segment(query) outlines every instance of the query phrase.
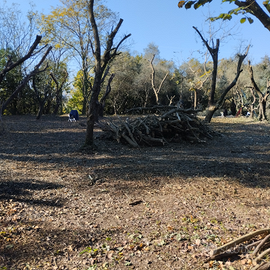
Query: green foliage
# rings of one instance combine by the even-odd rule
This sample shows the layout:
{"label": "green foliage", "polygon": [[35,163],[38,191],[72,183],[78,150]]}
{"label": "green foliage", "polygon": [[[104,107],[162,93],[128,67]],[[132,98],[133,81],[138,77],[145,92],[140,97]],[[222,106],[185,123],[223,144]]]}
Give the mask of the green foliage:
{"label": "green foliage", "polygon": [[69,98],[67,103],[66,106],[66,111],[69,112],[72,110],[79,110],[77,111],[81,114],[82,113],[83,101],[83,96],[81,91],[77,89],[78,90],[71,90],[71,93],[70,91],[71,98]]}
{"label": "green foliage", "polygon": [[[215,17],[210,17],[209,20],[211,21],[215,21],[220,19],[225,20],[231,20],[233,15],[237,15],[241,14],[244,15],[248,13],[254,15],[252,11],[247,7],[242,6],[238,6],[238,7],[228,11],[227,13],[222,13]],[[193,6],[195,10],[203,6],[207,3],[211,3],[213,1],[211,0],[198,0],[196,1],[179,1],[178,3],[178,7],[181,8],[186,7],[184,8],[189,9]],[[254,23],[253,22],[253,19],[249,17],[243,17],[240,19],[240,23],[245,23],[247,19],[250,24]],[[269,10],[270,10],[270,8],[269,1],[264,1],[263,3],[265,7]],[[227,2],[230,3],[235,3],[235,0],[222,0],[221,3]]]}
{"label": "green foliage", "polygon": [[[145,51],[145,56],[140,55],[132,56],[128,52],[123,52],[112,62],[110,71],[116,75],[112,82],[111,87],[112,89],[106,101],[105,112],[107,114],[124,114],[128,110],[134,107],[143,107],[155,104],[155,98],[152,90],[151,79],[151,68],[148,60],[152,52],[158,53],[158,47],[150,45]],[[169,71],[170,73],[164,85],[164,89],[160,93],[160,98],[161,104],[168,104],[169,102],[168,98],[175,96],[175,100],[178,100],[177,79],[173,74],[173,64],[174,63],[160,59],[155,60],[155,66],[157,85],[160,83],[164,76]],[[107,86],[105,81],[102,92],[104,92]]]}
{"label": "green foliage", "polygon": [[244,23],[246,20],[246,18],[242,18],[240,21],[240,23]]}
{"label": "green foliage", "polygon": [[[73,109],[78,110],[79,114],[83,112],[83,105],[85,92],[84,88],[85,84],[84,80],[85,81],[86,79],[88,83],[93,83],[93,78],[89,73],[85,74],[84,73],[81,69],[77,73],[77,74],[74,79],[73,85],[74,89],[70,91],[71,98],[69,98],[67,103],[66,105],[66,109],[68,112]],[[84,77],[86,76],[87,78]]]}
{"label": "green foliage", "polygon": [[[92,47],[94,43],[93,30],[89,18],[89,0],[83,0],[77,1],[71,0],[61,0],[62,6],[53,9],[49,15],[42,14],[39,18],[38,21],[39,28],[45,37],[43,42],[52,44],[56,48],[64,49],[68,51],[70,57],[72,57],[78,61],[83,72],[82,85],[78,87],[81,89],[83,96],[83,102],[82,113],[86,115],[86,107],[90,93],[90,82],[88,79],[88,75],[91,69],[94,65],[94,60]],[[94,14],[97,27],[98,25],[99,38],[102,46],[105,44],[108,33],[116,21],[116,15],[104,5],[101,0],[96,0],[94,8]]]}
{"label": "green foliage", "polygon": [[[17,66],[17,67],[13,69],[8,73],[6,75],[0,86],[0,100],[4,101],[13,93],[17,86],[21,81],[23,77],[23,75],[22,66]],[[19,60],[19,56],[15,53],[17,52],[10,50],[12,49],[1,49],[0,52],[0,70],[4,69],[5,66],[9,58],[13,59],[13,61]],[[17,114],[19,113],[18,108],[18,98],[12,101],[8,106],[4,113],[7,114]]]}

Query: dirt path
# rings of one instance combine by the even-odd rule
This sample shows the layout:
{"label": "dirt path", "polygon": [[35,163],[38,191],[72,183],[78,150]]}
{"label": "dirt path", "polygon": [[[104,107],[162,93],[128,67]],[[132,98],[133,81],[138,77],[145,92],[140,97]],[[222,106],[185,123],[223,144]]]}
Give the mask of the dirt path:
{"label": "dirt path", "polygon": [[223,134],[204,144],[175,144],[154,148],[132,149],[114,142],[97,140],[100,150],[90,154],[78,151],[84,139],[86,129],[78,123],[68,123],[65,117],[43,117],[39,123],[32,117],[3,117],[8,130],[0,139],[0,269],[126,269],[213,269],[235,267],[235,269],[250,269],[250,262],[242,260],[204,263],[205,257],[213,247],[221,245],[239,236],[257,229],[269,227],[270,215],[270,170],[269,166],[270,154],[270,125],[243,118],[216,118],[211,125]]}

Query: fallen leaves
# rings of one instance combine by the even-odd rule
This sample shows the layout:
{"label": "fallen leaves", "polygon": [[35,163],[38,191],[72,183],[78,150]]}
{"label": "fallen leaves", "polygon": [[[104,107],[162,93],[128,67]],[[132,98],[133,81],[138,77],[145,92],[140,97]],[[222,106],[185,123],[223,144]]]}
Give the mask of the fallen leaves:
{"label": "fallen leaves", "polygon": [[[85,133],[81,133],[73,126],[66,128],[64,124],[58,121],[47,123],[45,120],[37,130],[37,122],[30,123],[37,131],[27,134],[27,149],[22,148],[26,145],[21,134],[9,133],[10,138],[3,139],[4,143],[0,167],[1,178],[0,187],[0,266],[12,265],[14,269],[22,270],[26,267],[44,269],[75,269],[79,266],[85,268],[126,269],[130,268],[139,269],[143,265],[152,269],[203,269],[202,264],[210,250],[222,245],[252,230],[264,228],[270,219],[267,202],[269,191],[266,184],[269,179],[268,160],[263,160],[267,155],[257,155],[261,149],[267,153],[267,145],[257,145],[256,151],[246,149],[240,145],[247,145],[243,139],[243,130],[255,139],[259,139],[256,129],[235,124],[234,130],[228,129],[233,135],[233,141],[225,137],[215,143],[201,147],[194,145],[174,145],[170,147],[136,150],[106,142],[101,142],[101,151],[89,156],[78,151],[79,145],[72,145],[74,141],[83,141]],[[210,261],[205,268],[228,269],[250,269],[250,258],[243,257],[234,261]],[[246,159],[238,158],[238,153],[230,153],[233,148],[249,152],[250,156]],[[54,139],[53,149],[43,144],[51,135]],[[89,184],[97,174],[98,178],[94,185]],[[20,122],[16,122],[16,129],[24,127]],[[54,125],[54,127],[46,130],[46,125]],[[262,188],[254,184],[265,184]],[[252,173],[247,169],[252,167]]]}

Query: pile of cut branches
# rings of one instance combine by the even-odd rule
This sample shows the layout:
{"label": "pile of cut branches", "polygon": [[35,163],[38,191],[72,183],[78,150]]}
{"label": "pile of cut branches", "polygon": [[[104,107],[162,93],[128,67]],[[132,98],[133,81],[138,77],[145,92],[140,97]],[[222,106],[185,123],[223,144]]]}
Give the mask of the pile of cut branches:
{"label": "pile of cut branches", "polygon": [[163,110],[162,114],[156,114],[134,118],[127,118],[123,120],[119,117],[117,121],[108,121],[99,123],[102,130],[106,133],[106,137],[115,139],[119,142],[126,143],[133,147],[138,147],[142,145],[147,146],[163,145],[172,142],[188,141],[191,142],[205,142],[204,138],[208,138],[212,139],[214,132],[210,130],[210,128],[201,122],[196,116],[196,111],[189,109],[186,110],[175,107],[169,107],[165,113]]}
{"label": "pile of cut branches", "polygon": [[244,260],[248,260],[251,266],[251,270],[265,270],[270,269],[270,261],[265,261],[264,258],[269,258],[270,250],[270,228],[259,230],[245,235],[222,246],[216,249],[211,251],[210,256],[206,261],[215,260],[219,260],[233,256],[237,255]]}

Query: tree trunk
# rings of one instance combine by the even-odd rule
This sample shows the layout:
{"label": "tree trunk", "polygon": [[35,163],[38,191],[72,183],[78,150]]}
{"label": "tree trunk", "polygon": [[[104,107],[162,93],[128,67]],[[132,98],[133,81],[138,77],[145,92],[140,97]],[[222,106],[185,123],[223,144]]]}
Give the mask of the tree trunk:
{"label": "tree trunk", "polygon": [[56,85],[56,103],[53,114],[55,115],[59,112],[59,108],[61,108],[60,114],[62,114],[62,95],[63,91],[62,91],[64,83],[66,82],[68,75],[67,71],[66,73],[65,71],[65,75],[61,84],[59,86],[59,83],[57,79],[56,78],[53,73],[50,73],[50,75],[54,81]]}
{"label": "tree trunk", "polygon": [[259,117],[258,115],[259,120],[265,120],[267,119],[266,114],[266,99],[265,101],[264,97],[260,97],[259,100]]}
{"label": "tree trunk", "polygon": [[[94,125],[95,123],[98,119],[98,102],[97,104],[98,96],[100,91],[100,87],[97,82],[97,84],[93,86],[92,91],[91,100],[90,100],[88,116],[87,123],[87,127],[85,144],[89,146],[92,145],[94,145]],[[98,74],[95,74],[95,78],[97,75]]]}
{"label": "tree trunk", "polygon": [[160,84],[158,89],[156,88],[155,83],[155,70],[153,65],[153,61],[155,57],[155,54],[153,54],[153,56],[150,62],[151,70],[152,68],[151,78],[151,82],[153,91],[155,96],[157,106],[158,104],[159,106],[159,93],[163,84],[165,81],[169,73],[166,73],[166,74],[162,80]]}
{"label": "tree trunk", "polygon": [[101,58],[101,47],[99,34],[97,25],[95,20],[94,11],[94,0],[90,0],[88,5],[88,9],[89,17],[92,28],[94,40],[92,48],[93,53],[95,60],[95,66],[94,68],[95,72],[93,85],[91,91],[91,95],[88,113],[87,126],[86,137],[85,142],[85,146],[89,147],[94,147],[94,125],[98,118],[98,97],[100,93],[101,84],[106,74],[107,65],[117,54],[119,47],[125,39],[127,39],[130,35],[125,36],[116,46],[113,46],[113,41],[123,21],[124,20],[120,19],[117,25],[111,32],[107,37],[106,47]]}
{"label": "tree trunk", "polygon": [[41,117],[43,112],[44,106],[46,102],[46,99],[43,100],[43,101],[39,103],[39,109],[38,113],[36,117],[36,120],[40,120]]}
{"label": "tree trunk", "polygon": [[270,94],[268,90],[264,95],[262,92],[259,88],[255,81],[253,74],[253,70],[251,65],[249,60],[248,63],[248,64],[250,76],[251,82],[253,87],[259,96],[259,114],[258,119],[261,120],[266,120],[266,105],[267,99]]}

